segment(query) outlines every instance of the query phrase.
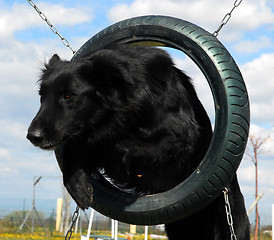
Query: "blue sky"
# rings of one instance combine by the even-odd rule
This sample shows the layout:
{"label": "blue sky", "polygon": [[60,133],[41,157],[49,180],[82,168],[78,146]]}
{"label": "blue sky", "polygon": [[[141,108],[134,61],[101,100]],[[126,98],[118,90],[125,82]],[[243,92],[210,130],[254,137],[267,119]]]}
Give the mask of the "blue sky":
{"label": "blue sky", "polygon": [[[34,148],[25,138],[26,132],[29,124],[39,108],[38,87],[36,83],[42,66],[54,53],[58,53],[62,59],[70,59],[73,55],[50,30],[26,1],[0,0],[0,170],[0,198],[16,198],[27,199],[32,198],[32,185],[34,176],[61,176],[53,153]],[[230,21],[220,32],[218,38],[228,49],[240,67],[248,88],[251,106],[251,134],[262,137],[271,136],[272,140],[263,145],[262,151],[266,152],[259,157],[259,192],[263,191],[264,195],[259,205],[262,223],[271,223],[271,205],[274,201],[274,99],[274,3],[266,0],[244,0],[241,4],[233,13]],[[210,32],[215,32],[225,14],[232,8],[234,0],[195,0],[191,1],[183,0],[158,0],[156,4],[154,0],[102,0],[98,1],[80,0],[55,0],[53,1],[36,1],[38,6],[58,28],[61,34],[69,40],[73,48],[77,50],[82,44],[99,31],[117,21],[135,16],[151,14],[162,14],[181,18],[201,26]],[[177,65],[188,73],[194,80],[198,93],[213,120],[214,114],[212,99],[204,78],[195,65],[181,54],[175,53],[174,58]],[[247,209],[251,205],[254,199],[254,164],[245,156],[239,169],[238,174],[242,190],[246,200]],[[37,198],[56,198],[62,196],[60,178],[45,178],[39,184],[37,190]],[[254,213],[251,213],[251,222],[254,218]]]}

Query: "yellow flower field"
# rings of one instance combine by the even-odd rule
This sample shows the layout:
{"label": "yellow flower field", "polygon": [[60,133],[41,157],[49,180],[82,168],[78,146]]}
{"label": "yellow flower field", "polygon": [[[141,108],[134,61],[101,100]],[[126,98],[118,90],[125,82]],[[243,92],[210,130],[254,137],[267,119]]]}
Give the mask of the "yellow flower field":
{"label": "yellow flower field", "polygon": [[[45,236],[44,233],[40,234],[34,233],[35,234],[27,233],[0,233],[0,240],[63,240],[64,238],[64,236]],[[71,239],[80,239],[80,236],[74,235],[73,235]]]}

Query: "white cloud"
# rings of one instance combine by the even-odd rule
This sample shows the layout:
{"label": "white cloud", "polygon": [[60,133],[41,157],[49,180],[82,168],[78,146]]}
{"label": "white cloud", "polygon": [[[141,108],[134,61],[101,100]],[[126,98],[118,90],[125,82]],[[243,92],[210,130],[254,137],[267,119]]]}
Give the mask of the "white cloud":
{"label": "white cloud", "polygon": [[251,124],[250,127],[250,134],[256,136],[260,135],[261,137],[265,138],[270,135],[274,136],[274,128],[269,129],[261,127],[257,125],[253,124]]}
{"label": "white cloud", "polygon": [[[19,3],[14,3],[11,8],[3,8],[0,11],[0,39],[4,40],[13,36],[14,32],[43,25],[47,24],[41,20],[39,17],[37,12],[29,5],[27,3],[23,4]],[[38,6],[43,13],[47,16],[49,21],[53,24],[58,24],[72,26],[80,23],[87,22],[91,20],[92,16],[90,9],[82,7],[77,9],[75,8],[67,8],[62,5],[58,4],[53,5],[45,2],[40,2]]]}
{"label": "white cloud", "polygon": [[8,149],[0,148],[0,158],[8,157],[9,155],[9,150]]}
{"label": "white cloud", "polygon": [[234,26],[240,28],[238,29],[247,30],[253,30],[259,27],[264,24],[272,24],[274,20],[274,13],[272,12],[271,8],[265,0],[250,0],[252,1],[245,2],[243,1],[240,6],[236,9],[232,16],[232,21]]}
{"label": "white cloud", "polygon": [[259,52],[261,50],[272,46],[273,48],[273,44],[270,39],[266,36],[262,36],[255,40],[254,41],[250,40],[244,40],[235,45],[234,47],[237,52],[247,54]]}
{"label": "white cloud", "polygon": [[245,182],[253,182],[255,178],[255,173],[254,166],[251,161],[250,164],[250,166],[242,168],[241,167],[238,171],[238,176],[240,181]]}
{"label": "white cloud", "polygon": [[273,65],[274,59],[274,53],[270,53],[268,54],[264,54],[250,62],[247,63],[240,67],[246,83],[249,95],[251,112],[251,118],[252,122],[257,123],[261,123],[265,122],[274,123],[274,97],[273,92],[274,86],[274,82],[272,79],[274,75],[274,69]]}
{"label": "white cloud", "polygon": [[49,20],[53,23],[71,26],[81,23],[88,22],[92,19],[93,15],[90,11],[92,10],[86,7],[74,8],[67,8],[62,5],[58,4],[49,4],[46,2],[42,2],[40,3],[39,4],[40,10],[47,16]]}

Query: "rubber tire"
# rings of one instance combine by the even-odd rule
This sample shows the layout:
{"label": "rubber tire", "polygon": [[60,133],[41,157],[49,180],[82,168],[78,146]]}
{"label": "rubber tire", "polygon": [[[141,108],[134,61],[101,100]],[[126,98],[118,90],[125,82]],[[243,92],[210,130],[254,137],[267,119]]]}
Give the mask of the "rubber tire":
{"label": "rubber tire", "polygon": [[156,46],[163,45],[181,50],[191,58],[199,67],[207,79],[214,97],[215,109],[215,126],[213,138],[209,149],[202,162],[189,178],[179,185],[168,191],[148,196],[137,197],[123,193],[97,181],[93,181],[94,191],[94,200],[91,207],[109,217],[127,223],[141,225],[151,225],[172,222],[190,216],[207,205],[217,197],[228,184],[235,174],[244,153],[248,137],[250,117],[248,95],[242,76],[235,62],[229,53],[216,37],[199,27],[189,22],[179,19],[163,16],[144,16],[121,21],[100,32],[86,42],[74,56],[72,60],[79,58],[115,43],[120,44],[138,44]]}

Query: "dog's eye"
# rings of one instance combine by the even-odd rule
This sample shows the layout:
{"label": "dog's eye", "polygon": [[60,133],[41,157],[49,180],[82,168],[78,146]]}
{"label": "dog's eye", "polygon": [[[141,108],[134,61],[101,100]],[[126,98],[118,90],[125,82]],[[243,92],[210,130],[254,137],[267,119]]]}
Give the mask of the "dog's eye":
{"label": "dog's eye", "polygon": [[72,96],[73,95],[66,94],[62,97],[66,100],[69,100]]}
{"label": "dog's eye", "polygon": [[75,94],[71,92],[67,91],[62,93],[62,97],[64,100],[68,100],[72,98],[73,98],[73,97]]}

